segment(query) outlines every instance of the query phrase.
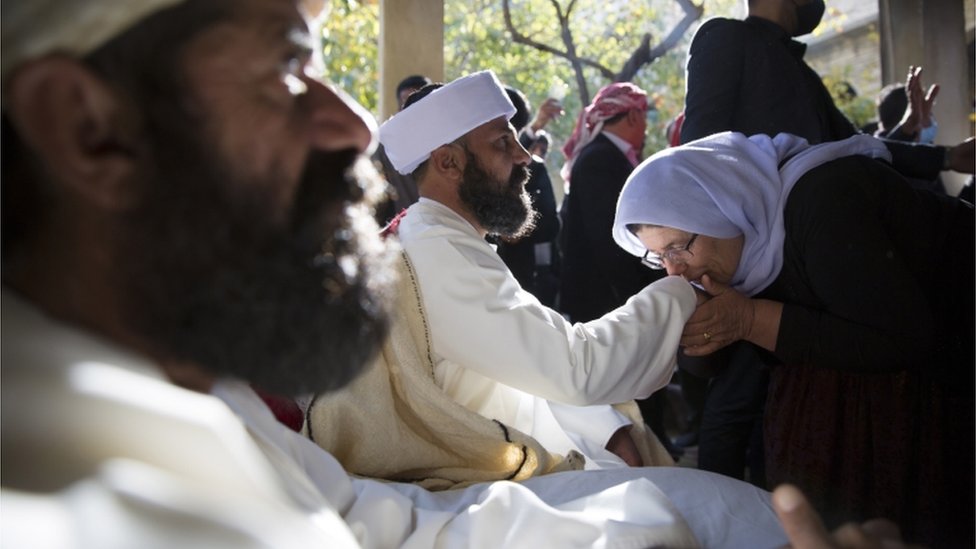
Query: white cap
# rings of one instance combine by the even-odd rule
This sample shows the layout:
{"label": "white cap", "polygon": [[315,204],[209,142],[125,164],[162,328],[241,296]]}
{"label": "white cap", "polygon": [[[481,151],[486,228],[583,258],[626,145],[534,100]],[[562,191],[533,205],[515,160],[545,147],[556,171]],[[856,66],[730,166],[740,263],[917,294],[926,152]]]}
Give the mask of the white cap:
{"label": "white cap", "polygon": [[450,143],[474,129],[499,117],[511,118],[517,112],[506,92],[492,71],[486,70],[460,78],[435,90],[425,97],[396,114],[380,126],[380,140],[388,157],[396,170],[402,174],[409,174],[430,157],[431,152],[442,145]]}
{"label": "white cap", "polygon": [[2,77],[5,81],[14,68],[29,59],[55,52],[60,52],[80,57],[92,52],[141,20],[160,10],[180,3],[185,0],[4,0],[0,5],[0,49],[2,53]]}

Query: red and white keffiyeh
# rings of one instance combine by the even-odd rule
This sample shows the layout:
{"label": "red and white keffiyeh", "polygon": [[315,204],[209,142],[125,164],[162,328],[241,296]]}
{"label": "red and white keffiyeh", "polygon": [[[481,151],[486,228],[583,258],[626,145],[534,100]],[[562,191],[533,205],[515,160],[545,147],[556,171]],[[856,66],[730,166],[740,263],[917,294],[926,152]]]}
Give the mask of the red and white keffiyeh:
{"label": "red and white keffiyeh", "polygon": [[648,106],[647,95],[645,91],[630,82],[617,82],[603,87],[596,95],[592,101],[579,115],[574,131],[562,150],[566,158],[566,162],[561,171],[562,178],[568,182],[573,162],[580,151],[602,131],[605,121],[619,114],[638,109],[646,112]]}

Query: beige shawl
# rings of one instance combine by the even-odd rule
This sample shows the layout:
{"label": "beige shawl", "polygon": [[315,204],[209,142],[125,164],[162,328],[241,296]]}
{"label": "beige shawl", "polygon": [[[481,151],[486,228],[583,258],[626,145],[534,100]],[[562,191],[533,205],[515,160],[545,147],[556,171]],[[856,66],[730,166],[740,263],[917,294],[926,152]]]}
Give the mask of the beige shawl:
{"label": "beige shawl", "polygon": [[[397,299],[393,312],[391,332],[379,355],[364,373],[343,390],[318,396],[309,404],[303,433],[338,459],[347,471],[360,476],[415,483],[432,490],[457,488],[480,482],[500,480],[518,481],[546,473],[583,468],[584,458],[574,450],[564,457],[547,452],[535,439],[497,421],[486,418],[454,402],[435,382],[429,332],[416,275],[406,255],[401,253]],[[673,461],[643,422],[636,404],[631,401],[615,407],[633,421],[632,437],[646,465],[672,465]]]}

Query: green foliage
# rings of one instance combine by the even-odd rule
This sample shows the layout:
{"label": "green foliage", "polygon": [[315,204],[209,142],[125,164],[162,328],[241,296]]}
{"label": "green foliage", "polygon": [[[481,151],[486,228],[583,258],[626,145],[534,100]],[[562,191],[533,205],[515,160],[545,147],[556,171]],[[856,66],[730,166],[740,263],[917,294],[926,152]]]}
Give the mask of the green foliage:
{"label": "green foliage", "polygon": [[[502,81],[524,92],[533,106],[537,106],[561,87],[569,89],[562,101],[566,114],[551,123],[547,130],[555,137],[547,161],[554,179],[564,161],[560,148],[571,133],[582,107],[574,72],[568,60],[515,42],[505,28],[501,0],[445,0],[445,69],[447,79],[487,68],[493,69]],[[624,0],[578,0],[569,21],[578,55],[592,60],[617,73],[639,45],[644,33],[651,33],[652,47],[670,31],[684,14],[674,0],[651,0],[647,2]],[[665,126],[682,109],[684,92],[684,64],[688,43],[696,24],[692,29],[675,48],[638,72],[633,81],[653,96],[660,113],[649,125],[645,154],[651,154],[666,145]],[[511,10],[514,27],[533,40],[559,50],[565,50],[556,13],[550,0],[511,0]],[[590,96],[610,82],[596,69],[586,68],[584,72]],[[717,0],[708,2],[718,10],[732,8],[739,0]],[[565,9],[569,2],[556,0]]]}
{"label": "green foliage", "polygon": [[831,68],[822,78],[836,105],[853,123],[856,127],[861,128],[871,121],[877,119],[875,100],[858,93],[850,87],[850,67],[843,68]]}
{"label": "green foliage", "polygon": [[[493,69],[502,81],[524,92],[534,107],[561,88],[567,91],[562,99],[566,114],[551,123],[547,129],[554,138],[547,161],[555,180],[564,159],[560,149],[570,134],[582,107],[573,69],[567,60],[525,45],[515,43],[505,27],[501,0],[445,0],[445,79],[450,80],[477,70]],[[665,36],[683,15],[675,0],[577,0],[570,24],[578,54],[617,73],[646,33],[650,33],[652,47]],[[372,112],[377,112],[379,12],[378,0],[337,0],[331,3],[322,32],[328,77]],[[666,146],[665,129],[668,123],[683,107],[684,87],[684,66],[688,44],[698,24],[694,24],[676,47],[638,72],[634,81],[652,96],[659,112],[649,125],[645,154],[651,154]],[[558,2],[565,10],[569,0],[512,0],[512,18],[517,29],[534,40],[559,50],[565,50],[553,2]],[[742,0],[699,0],[704,2],[705,14],[701,21],[712,16],[742,17]],[[598,70],[586,68],[585,77],[591,96],[609,82]]]}
{"label": "green foliage", "polygon": [[378,98],[378,59],[379,9],[378,0],[345,0],[331,3],[322,28],[322,35],[327,77],[372,112],[377,112]]}

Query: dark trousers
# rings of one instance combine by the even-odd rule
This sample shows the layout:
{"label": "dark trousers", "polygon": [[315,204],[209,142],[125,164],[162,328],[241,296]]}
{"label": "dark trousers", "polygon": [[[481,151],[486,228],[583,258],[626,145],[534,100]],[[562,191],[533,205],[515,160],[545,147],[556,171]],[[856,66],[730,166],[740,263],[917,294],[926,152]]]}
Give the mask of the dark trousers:
{"label": "dark trousers", "polygon": [[705,399],[699,435],[698,464],[700,469],[714,472],[738,479],[746,479],[745,472],[748,467],[748,482],[765,489],[765,474],[762,432],[762,417],[769,379],[768,369],[764,366],[757,350],[750,343],[738,342],[730,350],[727,366],[716,376],[711,379]]}

